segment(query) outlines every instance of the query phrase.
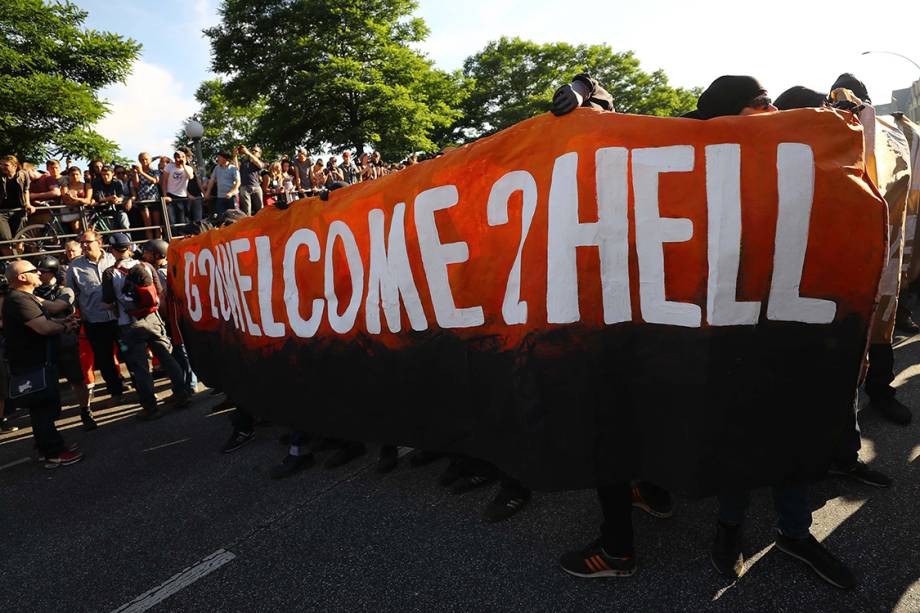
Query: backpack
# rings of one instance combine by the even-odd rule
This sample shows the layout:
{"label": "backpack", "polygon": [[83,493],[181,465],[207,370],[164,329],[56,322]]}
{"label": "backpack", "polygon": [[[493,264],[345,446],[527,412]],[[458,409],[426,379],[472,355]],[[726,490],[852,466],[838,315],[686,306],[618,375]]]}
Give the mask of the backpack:
{"label": "backpack", "polygon": [[129,269],[120,264],[116,269],[124,278],[122,292],[135,307],[126,309],[127,314],[136,318],[141,318],[156,312],[159,306],[159,296],[157,285],[154,281],[149,265],[143,262],[139,262]]}

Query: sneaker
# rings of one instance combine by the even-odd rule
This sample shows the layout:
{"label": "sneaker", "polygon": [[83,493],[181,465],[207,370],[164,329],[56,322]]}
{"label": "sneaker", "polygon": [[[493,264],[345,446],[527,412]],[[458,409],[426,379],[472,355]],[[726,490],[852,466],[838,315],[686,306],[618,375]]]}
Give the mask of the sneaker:
{"label": "sneaker", "polygon": [[912,414],[909,408],[894,397],[890,397],[880,401],[870,401],[870,406],[876,408],[883,417],[892,422],[899,425],[907,425],[911,423],[912,419]]}
{"label": "sneaker", "polygon": [[6,433],[18,431],[20,427],[10,424],[6,418],[2,418],[0,421],[0,433]]}
{"label": "sneaker", "polygon": [[324,464],[324,468],[329,469],[337,468],[347,464],[366,453],[366,446],[362,443],[349,443],[332,453],[326,460]]}
{"label": "sneaker", "polygon": [[[75,441],[71,443],[65,444],[64,451],[71,452],[75,452],[79,450],[79,445]],[[39,452],[37,455],[36,460],[39,462],[46,462],[46,457]]]}
{"label": "sneaker", "polygon": [[531,491],[523,488],[509,488],[501,487],[495,498],[491,501],[482,514],[483,521],[487,523],[497,523],[508,519],[524,508],[531,499]]}
{"label": "sneaker", "polygon": [[376,469],[377,474],[383,474],[388,473],[395,469],[398,463],[398,452],[397,447],[389,445],[384,445],[381,448]]}
{"label": "sneaker", "polygon": [[438,485],[444,487],[448,487],[450,486],[463,476],[462,460],[458,458],[451,458],[449,461],[447,466],[438,478]]}
{"label": "sneaker", "polygon": [[301,471],[312,467],[315,463],[314,456],[310,454],[299,456],[287,454],[279,465],[273,466],[270,470],[270,477],[277,480],[291,476]]}
{"label": "sneaker", "polygon": [[720,574],[734,579],[739,577],[743,572],[744,564],[742,549],[741,526],[731,526],[717,521],[717,531],[710,554],[711,561],[714,567]]}
{"label": "sneaker", "polygon": [[56,456],[50,456],[45,461],[44,467],[48,469],[52,469],[77,463],[83,459],[83,453],[78,450],[66,450],[61,452]]}
{"label": "sneaker", "polygon": [[601,546],[600,541],[596,541],[583,550],[564,554],[560,559],[560,565],[563,571],[571,575],[584,578],[611,577],[628,577],[635,573],[637,566],[635,556],[614,557],[607,554]]}
{"label": "sneaker", "polygon": [[632,506],[640,509],[657,518],[670,518],[673,514],[673,504],[669,492],[650,483],[641,481],[636,481],[632,487]]}
{"label": "sneaker", "polygon": [[181,409],[186,408],[189,406],[192,395],[186,390],[181,390],[178,392],[174,392],[168,402],[169,407],[173,409]]}
{"label": "sneaker", "polygon": [[917,334],[920,330],[920,326],[913,320],[909,309],[904,308],[899,305],[899,307],[896,312],[895,328],[908,334]]}
{"label": "sneaker", "polygon": [[221,449],[221,453],[230,453],[235,451],[247,443],[254,439],[254,432],[244,432],[235,430]]}
{"label": "sneaker", "polygon": [[880,472],[872,469],[866,464],[859,460],[848,468],[833,466],[827,471],[832,475],[846,477],[874,487],[885,488],[889,487],[892,483],[892,479]]}
{"label": "sneaker", "polygon": [[163,412],[158,409],[148,410],[143,408],[136,416],[137,419],[143,421],[153,421],[158,419],[163,416]]}
{"label": "sneaker", "polygon": [[803,539],[792,539],[778,534],[776,540],[777,548],[784,553],[803,562],[812,568],[818,576],[833,586],[847,590],[852,589],[857,583],[852,573],[843,563],[838,560],[822,545],[811,535]]}
{"label": "sneaker", "polygon": [[98,425],[91,411],[89,409],[81,411],[81,417],[82,429],[85,431],[91,431],[97,429]]}
{"label": "sneaker", "polygon": [[442,457],[442,454],[419,449],[414,452],[409,458],[409,463],[412,468],[416,468],[424,466],[436,461]]}
{"label": "sneaker", "polygon": [[495,481],[495,477],[480,475],[473,475],[458,479],[451,488],[451,492],[456,495],[464,494],[491,484]]}

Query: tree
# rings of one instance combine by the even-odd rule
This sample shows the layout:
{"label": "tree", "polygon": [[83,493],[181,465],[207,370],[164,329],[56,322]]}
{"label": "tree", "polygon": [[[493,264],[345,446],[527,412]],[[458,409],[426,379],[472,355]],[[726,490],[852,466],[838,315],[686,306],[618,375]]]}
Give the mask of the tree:
{"label": "tree", "polygon": [[223,0],[220,9],[222,23],[205,31],[211,40],[214,72],[228,76],[224,87],[232,104],[244,106],[264,98],[266,111],[257,119],[256,135],[264,144],[279,151],[292,151],[296,146],[364,149],[369,144],[391,160],[418,150],[435,150],[439,145],[431,136],[449,126],[461,115],[456,107],[461,95],[457,77],[434,69],[431,61],[409,46],[423,40],[429,31],[421,19],[411,16],[417,5],[416,0],[363,0],[357,3],[334,0],[264,0],[255,12],[251,0]]}
{"label": "tree", "polygon": [[87,13],[68,1],[48,3],[41,0],[5,0],[0,16],[0,153],[14,153],[24,159],[40,159],[51,155],[110,159],[118,150],[117,145],[95,132],[91,127],[107,113],[107,104],[98,97],[99,90],[111,84],[124,81],[141,47],[133,40],[114,34],[83,28]]}
{"label": "tree", "polygon": [[[203,82],[196,91],[195,98],[201,106],[200,111],[192,117],[204,126],[204,135],[201,141],[203,158],[207,162],[212,161],[218,152],[232,153],[237,145],[244,144],[250,147],[257,141],[257,130],[259,118],[265,113],[266,103],[264,98],[257,98],[248,104],[238,105],[232,103],[226,93],[224,83],[218,79],[211,79]],[[177,147],[186,145],[188,140],[183,127],[177,132],[174,145]],[[266,149],[265,153],[270,155],[271,151]]]}
{"label": "tree", "polygon": [[576,74],[584,72],[595,78],[612,95],[618,112],[665,116],[678,115],[694,108],[699,91],[670,87],[663,70],[647,73],[640,69],[639,60],[630,52],[616,53],[607,45],[573,45],[566,43],[539,44],[531,41],[504,37],[490,43],[481,51],[465,60],[462,74],[469,82],[470,93],[462,104],[463,118],[454,125],[455,133],[468,140],[498,131],[526,119],[549,110],[553,93],[558,86],[569,82]]}

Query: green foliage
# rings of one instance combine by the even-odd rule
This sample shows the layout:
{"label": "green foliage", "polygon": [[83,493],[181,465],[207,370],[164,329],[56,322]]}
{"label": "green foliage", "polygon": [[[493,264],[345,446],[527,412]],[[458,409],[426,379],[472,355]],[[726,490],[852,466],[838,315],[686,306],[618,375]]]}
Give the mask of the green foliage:
{"label": "green foliage", "polygon": [[113,34],[83,28],[87,13],[68,1],[48,3],[41,0],[5,0],[0,15],[0,153],[14,153],[22,159],[40,160],[51,155],[109,159],[117,152],[118,146],[92,130],[92,126],[107,113],[107,106],[98,96],[98,90],[116,82],[123,82],[129,73],[131,64],[138,56],[140,47],[135,41]]}
{"label": "green foliage", "polygon": [[[196,92],[195,97],[201,108],[194,118],[204,126],[204,135],[201,142],[203,158],[210,167],[217,153],[222,152],[232,153],[234,148],[241,144],[251,147],[257,142],[257,134],[258,122],[265,112],[266,102],[264,98],[257,98],[246,104],[237,105],[231,102],[227,96],[223,82],[218,79],[203,81]],[[177,133],[174,144],[177,147],[188,144],[183,125]],[[262,145],[268,160],[273,158],[271,149]]]}
{"label": "green foliage", "polygon": [[503,129],[548,110],[554,90],[580,73],[587,73],[598,81],[612,96],[617,112],[664,116],[675,116],[694,108],[699,91],[670,87],[663,70],[647,73],[640,69],[639,60],[630,52],[616,53],[607,45],[573,45],[566,43],[539,44],[531,41],[504,37],[490,43],[481,51],[464,61],[463,75],[469,82],[470,94],[462,104],[463,118],[454,125],[456,133],[466,139],[471,139]]}
{"label": "green foliage", "polygon": [[461,116],[457,106],[463,95],[459,77],[434,69],[432,62],[409,46],[423,40],[429,31],[422,20],[411,16],[416,7],[416,0],[363,0],[359,2],[342,2],[338,0],[264,0],[255,11],[251,0],[223,0],[220,9],[222,23],[205,31],[211,40],[214,72],[229,76],[225,83],[226,95],[239,107],[265,102],[256,122],[255,139],[275,151],[290,152],[296,147],[343,149],[350,146],[360,152],[366,144],[378,149],[387,159],[396,159],[413,151],[437,149],[442,144],[436,141]]}

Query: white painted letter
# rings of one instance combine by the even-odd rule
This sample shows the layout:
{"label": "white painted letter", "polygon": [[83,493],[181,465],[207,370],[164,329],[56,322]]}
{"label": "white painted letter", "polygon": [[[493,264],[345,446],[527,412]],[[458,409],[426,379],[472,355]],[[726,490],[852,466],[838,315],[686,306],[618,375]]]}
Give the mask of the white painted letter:
{"label": "white painted letter", "polygon": [[[204,273],[205,270],[209,271],[209,297],[212,317],[217,320],[219,316],[217,301],[215,294],[218,286],[218,276],[214,256],[210,249],[205,248],[200,251],[198,258],[198,268]],[[225,304],[221,293],[221,305]],[[225,315],[224,319],[228,319]]]}
{"label": "white painted letter", "polygon": [[508,220],[508,200],[515,191],[522,191],[522,212],[521,235],[516,256],[508,277],[502,308],[503,317],[505,322],[510,325],[527,323],[527,302],[520,299],[522,250],[530,228],[537,204],[537,185],[532,175],[525,171],[513,171],[506,174],[493,184],[487,204],[487,216],[489,225],[493,226],[506,224]]}
{"label": "white painted letter", "polygon": [[273,277],[271,247],[271,242],[269,236],[259,236],[254,239],[257,253],[258,271],[258,291],[260,314],[263,331],[267,337],[283,337],[285,332],[284,324],[275,321],[272,308],[272,285]]}
{"label": "white painted letter", "polygon": [[412,329],[418,331],[427,329],[428,325],[412,274],[406,247],[404,223],[405,211],[405,203],[399,203],[394,206],[388,241],[384,237],[385,216],[381,209],[373,209],[368,214],[370,241],[370,258],[367,296],[365,305],[366,325],[369,333],[376,334],[381,333],[380,313],[381,301],[389,330],[394,333],[401,331],[400,296],[404,302]]}
{"label": "white painted letter", "polygon": [[203,308],[198,287],[191,282],[192,269],[195,265],[195,254],[189,251],[185,253],[185,292],[189,315],[192,320],[196,322],[201,320],[203,313]]}
{"label": "white painted letter", "polygon": [[836,303],[828,300],[800,297],[800,288],[808,240],[810,219],[814,193],[814,157],[810,146],[798,143],[780,143],[777,149],[778,197],[778,211],[772,281],[766,316],[772,320],[781,320],[820,324],[833,322],[836,312]]}
{"label": "white painted letter", "polygon": [[610,324],[631,320],[628,261],[628,183],[627,170],[628,152],[624,147],[600,148],[595,155],[596,170],[598,222],[581,224],[578,220],[577,153],[568,153],[555,160],[549,198],[548,239],[547,317],[549,323],[572,323],[580,320],[577,259],[577,247],[597,246],[599,250],[604,322]]}
{"label": "white painted letter", "polygon": [[317,331],[321,323],[325,303],[322,298],[314,299],[312,305],[312,313],[309,319],[305,320],[301,317],[299,309],[299,292],[296,279],[296,258],[299,248],[305,245],[308,249],[308,260],[316,263],[320,257],[320,245],[316,233],[310,229],[300,228],[291,235],[286,243],[283,266],[284,290],[284,298],[288,320],[294,333],[299,337],[307,338],[313,336]]}
{"label": "white painted letter", "polygon": [[736,144],[709,145],[705,147],[708,223],[708,263],[707,322],[713,326],[738,325],[753,325],[758,322],[760,311],[760,302],[737,302],[737,282],[739,269],[741,244],[740,145]]}
{"label": "white painted letter", "polygon": [[[364,268],[353,233],[343,221],[333,221],[329,226],[325,255],[324,283],[326,298],[328,305],[328,319],[333,330],[341,334],[349,332],[354,325],[360,306],[364,283]],[[338,299],[335,292],[334,263],[334,246],[336,238],[341,238],[345,251],[346,259],[351,277],[352,295],[347,308],[341,316],[338,313]]]}
{"label": "white painted letter", "polygon": [[636,241],[639,269],[640,300],[642,316],[646,322],[691,327],[699,327],[701,323],[701,309],[699,305],[665,300],[664,260],[663,243],[686,242],[693,237],[693,226],[690,220],[683,218],[661,218],[659,207],[659,174],[667,172],[686,172],[694,169],[694,149],[691,145],[665,147],[636,149],[632,153],[632,166],[635,207]]}
{"label": "white painted letter", "polygon": [[240,253],[244,253],[250,250],[251,246],[250,240],[246,238],[238,238],[230,242],[231,261],[240,293],[240,303],[249,333],[253,336],[262,336],[261,328],[252,319],[248,304],[246,297],[246,293],[252,290],[252,281],[251,276],[241,274],[239,268],[239,262],[238,257]]}
{"label": "white painted letter", "polygon": [[441,244],[433,212],[453,207],[459,201],[456,186],[450,185],[429,189],[417,195],[414,205],[414,217],[423,264],[438,325],[443,328],[464,328],[482,325],[485,321],[482,308],[479,306],[457,309],[449,282],[448,265],[465,262],[470,258],[467,242]]}

